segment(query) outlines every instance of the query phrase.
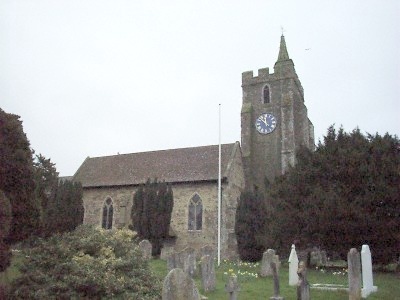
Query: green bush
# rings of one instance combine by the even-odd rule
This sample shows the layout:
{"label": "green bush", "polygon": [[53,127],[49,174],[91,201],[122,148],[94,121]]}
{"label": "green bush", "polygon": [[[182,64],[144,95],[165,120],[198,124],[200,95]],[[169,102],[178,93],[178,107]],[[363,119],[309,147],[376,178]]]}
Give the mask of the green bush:
{"label": "green bush", "polygon": [[12,283],[11,296],[15,298],[42,299],[53,298],[60,299],[81,298],[98,299],[102,298],[159,299],[161,294],[161,283],[151,272],[147,262],[142,257],[136,242],[135,233],[129,230],[118,230],[114,231],[98,229],[86,226],[80,226],[73,232],[53,236],[47,240],[40,240],[35,247],[25,250],[26,262],[21,269],[22,276]]}

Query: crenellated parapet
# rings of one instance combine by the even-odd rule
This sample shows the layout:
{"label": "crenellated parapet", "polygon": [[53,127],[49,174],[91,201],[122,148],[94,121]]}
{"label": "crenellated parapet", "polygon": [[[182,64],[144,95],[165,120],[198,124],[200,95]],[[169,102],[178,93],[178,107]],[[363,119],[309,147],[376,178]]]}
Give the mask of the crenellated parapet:
{"label": "crenellated parapet", "polygon": [[269,73],[269,68],[260,68],[262,69],[258,69],[258,76],[254,76],[253,71],[247,71],[242,73],[242,86],[244,85],[248,85],[257,84],[269,80],[269,79],[271,75],[274,75]]}

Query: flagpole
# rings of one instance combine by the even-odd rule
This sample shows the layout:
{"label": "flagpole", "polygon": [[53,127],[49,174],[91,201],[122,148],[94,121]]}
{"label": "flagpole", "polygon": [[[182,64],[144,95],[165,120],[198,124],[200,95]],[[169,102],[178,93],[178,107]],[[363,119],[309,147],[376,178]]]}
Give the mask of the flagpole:
{"label": "flagpole", "polygon": [[218,143],[219,147],[219,151],[218,170],[218,251],[217,260],[218,266],[220,266],[221,254],[221,104],[219,104],[219,139]]}

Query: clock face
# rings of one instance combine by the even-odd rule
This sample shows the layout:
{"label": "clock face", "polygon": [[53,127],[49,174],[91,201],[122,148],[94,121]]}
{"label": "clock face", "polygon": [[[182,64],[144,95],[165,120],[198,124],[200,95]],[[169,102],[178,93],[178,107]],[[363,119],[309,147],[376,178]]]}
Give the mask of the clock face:
{"label": "clock face", "polygon": [[276,118],[271,114],[265,113],[261,115],[256,119],[255,126],[258,132],[262,134],[268,134],[272,132],[273,132],[276,127],[277,123]]}

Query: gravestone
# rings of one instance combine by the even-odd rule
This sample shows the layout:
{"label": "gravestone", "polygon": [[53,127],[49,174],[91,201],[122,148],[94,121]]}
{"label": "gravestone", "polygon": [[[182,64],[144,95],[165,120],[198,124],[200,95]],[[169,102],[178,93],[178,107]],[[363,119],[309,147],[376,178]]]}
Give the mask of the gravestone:
{"label": "gravestone", "polygon": [[307,280],[307,272],[305,264],[302,260],[299,264],[299,267],[297,272],[299,279],[297,287],[297,300],[310,300],[310,286]]}
{"label": "gravestone", "polygon": [[321,253],[321,266],[326,266],[328,261],[327,255],[326,251],[322,250]]}
{"label": "gravestone", "polygon": [[363,298],[365,298],[373,292],[377,292],[377,286],[373,286],[372,260],[370,249],[368,245],[363,245],[362,247],[361,254],[362,274],[362,278],[363,286],[361,292]]}
{"label": "gravestone", "polygon": [[167,268],[168,272],[175,268],[179,268],[183,269],[183,267],[180,267],[178,261],[178,254],[174,252],[171,252],[167,258]]}
{"label": "gravestone", "polygon": [[210,255],[213,259],[215,256],[215,255],[213,247],[209,245],[206,245],[200,248],[200,258],[206,255]]}
{"label": "gravestone", "polygon": [[201,259],[201,274],[203,289],[207,292],[215,290],[216,284],[216,278],[214,260],[212,256],[208,255],[204,255]]}
{"label": "gravestone", "polygon": [[165,278],[163,283],[162,294],[162,300],[200,300],[200,295],[198,290],[193,279],[183,272],[183,270],[179,268],[176,268],[171,270]]}
{"label": "gravestone", "polygon": [[175,252],[174,247],[175,246],[172,246],[164,245],[161,250],[160,257],[161,260],[167,260],[170,255]]}
{"label": "gravestone", "polygon": [[322,251],[319,248],[315,247],[314,247],[310,253],[310,260],[309,262],[310,266],[319,266],[323,265],[322,261],[323,259],[322,255]]}
{"label": "gravestone", "polygon": [[295,249],[295,245],[293,244],[292,243],[292,248],[290,254],[288,262],[289,262],[289,285],[292,286],[296,286],[298,282],[298,275],[297,273],[299,260]]}
{"label": "gravestone", "polygon": [[228,281],[225,286],[225,291],[228,292],[229,298],[229,300],[237,300],[238,294],[240,290],[240,288],[237,280],[237,276],[235,275],[231,276],[229,276]]}
{"label": "gravestone", "polygon": [[143,258],[147,260],[151,258],[152,256],[152,245],[147,239],[143,240],[139,243],[139,247],[142,253]]}
{"label": "gravestone", "polygon": [[275,252],[276,251],[272,249],[268,249],[267,251],[263,253],[260,276],[263,277],[272,276],[271,262],[274,262],[276,259]]}
{"label": "gravestone", "polygon": [[188,247],[181,251],[179,255],[179,264],[183,264],[183,268],[184,272],[188,274],[189,276],[193,278],[195,276],[196,272],[196,259],[195,250],[192,248]]}
{"label": "gravestone", "polygon": [[347,262],[348,260],[348,271],[349,293],[349,300],[360,300],[361,298],[361,274],[360,255],[357,250],[358,249],[352,248],[348,253]]}
{"label": "gravestone", "polygon": [[270,300],[284,300],[284,298],[280,296],[280,292],[279,279],[276,264],[275,262],[271,262],[271,267],[273,275],[274,290],[274,294],[271,298],[270,296]]}

